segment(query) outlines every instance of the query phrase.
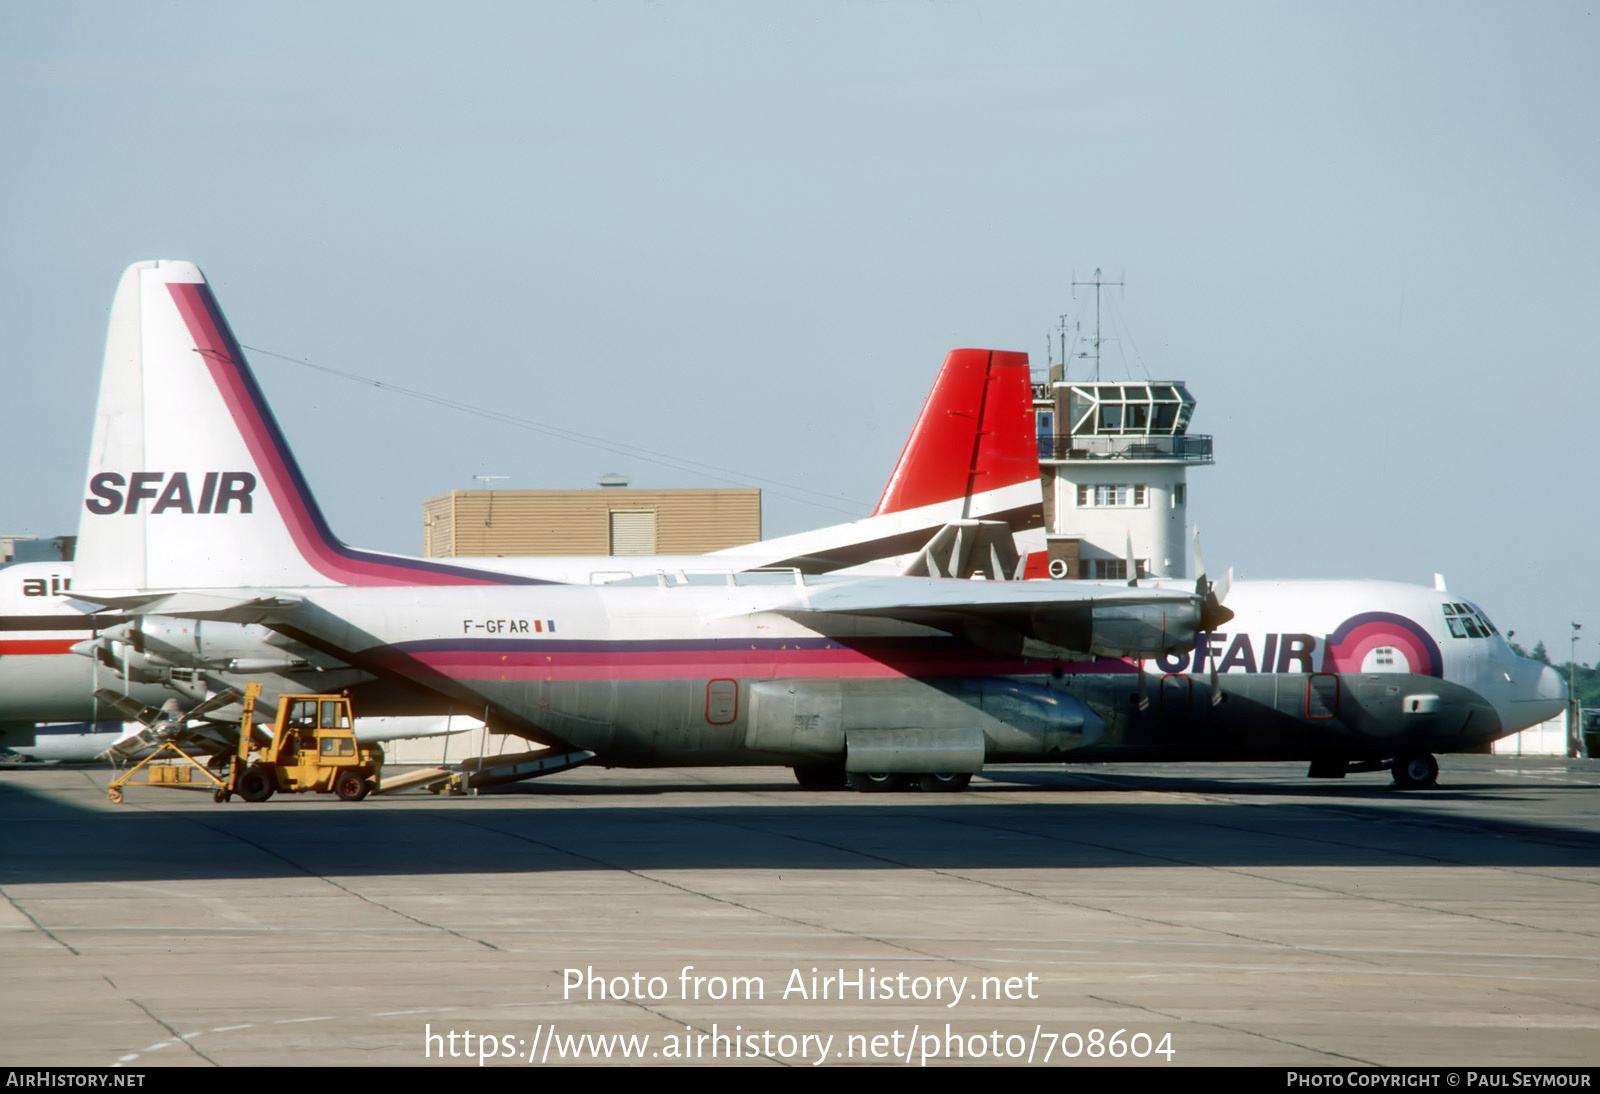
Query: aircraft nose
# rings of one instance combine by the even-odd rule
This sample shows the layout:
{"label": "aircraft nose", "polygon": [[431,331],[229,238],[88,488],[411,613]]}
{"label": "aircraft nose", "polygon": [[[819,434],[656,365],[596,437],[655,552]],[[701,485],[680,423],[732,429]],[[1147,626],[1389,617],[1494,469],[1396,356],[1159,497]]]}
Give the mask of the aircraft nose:
{"label": "aircraft nose", "polygon": [[1512,718],[1519,728],[1526,728],[1560,715],[1566,708],[1568,697],[1567,681],[1555,668],[1535,661],[1520,658],[1514,695],[1510,705]]}
{"label": "aircraft nose", "polygon": [[1534,699],[1538,701],[1552,701],[1565,705],[1568,699],[1567,681],[1556,669],[1548,665],[1542,665],[1535,687]]}

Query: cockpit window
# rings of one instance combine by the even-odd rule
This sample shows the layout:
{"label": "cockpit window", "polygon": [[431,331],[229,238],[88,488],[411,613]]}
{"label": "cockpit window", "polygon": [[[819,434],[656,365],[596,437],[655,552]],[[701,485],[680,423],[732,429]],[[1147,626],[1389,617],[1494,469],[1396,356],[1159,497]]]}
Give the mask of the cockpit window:
{"label": "cockpit window", "polygon": [[1478,620],[1487,630],[1489,633],[1499,635],[1498,630],[1482,611],[1482,610],[1469,603],[1467,606],[1472,609]]}
{"label": "cockpit window", "polygon": [[1453,602],[1442,605],[1446,624],[1452,636],[1458,638],[1487,638],[1498,632],[1482,613],[1469,603]]}

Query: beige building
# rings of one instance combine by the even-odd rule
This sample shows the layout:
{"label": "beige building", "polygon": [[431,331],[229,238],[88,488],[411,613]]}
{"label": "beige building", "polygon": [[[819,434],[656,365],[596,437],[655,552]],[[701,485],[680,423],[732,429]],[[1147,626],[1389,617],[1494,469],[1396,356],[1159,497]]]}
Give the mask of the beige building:
{"label": "beige building", "polygon": [[606,485],[596,489],[561,491],[509,490],[456,491],[424,500],[424,550],[427,557],[453,557],[696,554],[757,542],[761,537],[761,494],[759,488],[636,490]]}

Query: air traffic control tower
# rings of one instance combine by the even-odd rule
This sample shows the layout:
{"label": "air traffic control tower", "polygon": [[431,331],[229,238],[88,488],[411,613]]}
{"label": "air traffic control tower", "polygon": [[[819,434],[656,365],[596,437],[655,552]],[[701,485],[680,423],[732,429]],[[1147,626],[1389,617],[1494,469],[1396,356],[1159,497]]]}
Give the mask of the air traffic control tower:
{"label": "air traffic control tower", "polygon": [[1050,575],[1067,579],[1126,579],[1129,539],[1139,576],[1186,577],[1187,468],[1213,463],[1212,437],[1187,432],[1196,404],[1182,381],[1078,381],[1065,379],[1063,366],[1054,365],[1047,380],[1033,385]]}

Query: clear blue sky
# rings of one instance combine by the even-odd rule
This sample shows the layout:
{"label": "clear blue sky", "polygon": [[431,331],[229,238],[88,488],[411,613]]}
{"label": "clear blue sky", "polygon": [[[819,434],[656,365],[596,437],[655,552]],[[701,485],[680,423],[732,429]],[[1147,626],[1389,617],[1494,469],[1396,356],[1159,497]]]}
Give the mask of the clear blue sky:
{"label": "clear blue sky", "polygon": [[[1248,577],[1367,576],[1427,582],[1437,569],[1501,625],[1565,658],[1568,620],[1587,623],[1579,660],[1598,659],[1595,303],[1600,300],[1600,37],[1592,4],[1315,4],[303,4],[11,4],[0,8],[0,111],[5,470],[0,477],[0,531],[57,534],[75,529],[107,308],[127,263],[162,256],[199,262],[245,344],[830,494],[854,514],[871,509],[944,352],[960,345],[1028,350],[1042,368],[1047,329],[1087,303],[1068,283],[1100,266],[1128,287],[1113,297],[1109,374],[1185,378],[1201,403],[1193,429],[1216,435],[1217,465],[1191,474],[1191,504],[1212,558]],[[495,473],[513,487],[581,487],[614,470],[645,486],[707,486],[712,480],[442,410],[256,354],[253,361],[335,530],[356,545],[420,554],[422,498]],[[791,532],[841,517],[768,494],[767,533]]]}

